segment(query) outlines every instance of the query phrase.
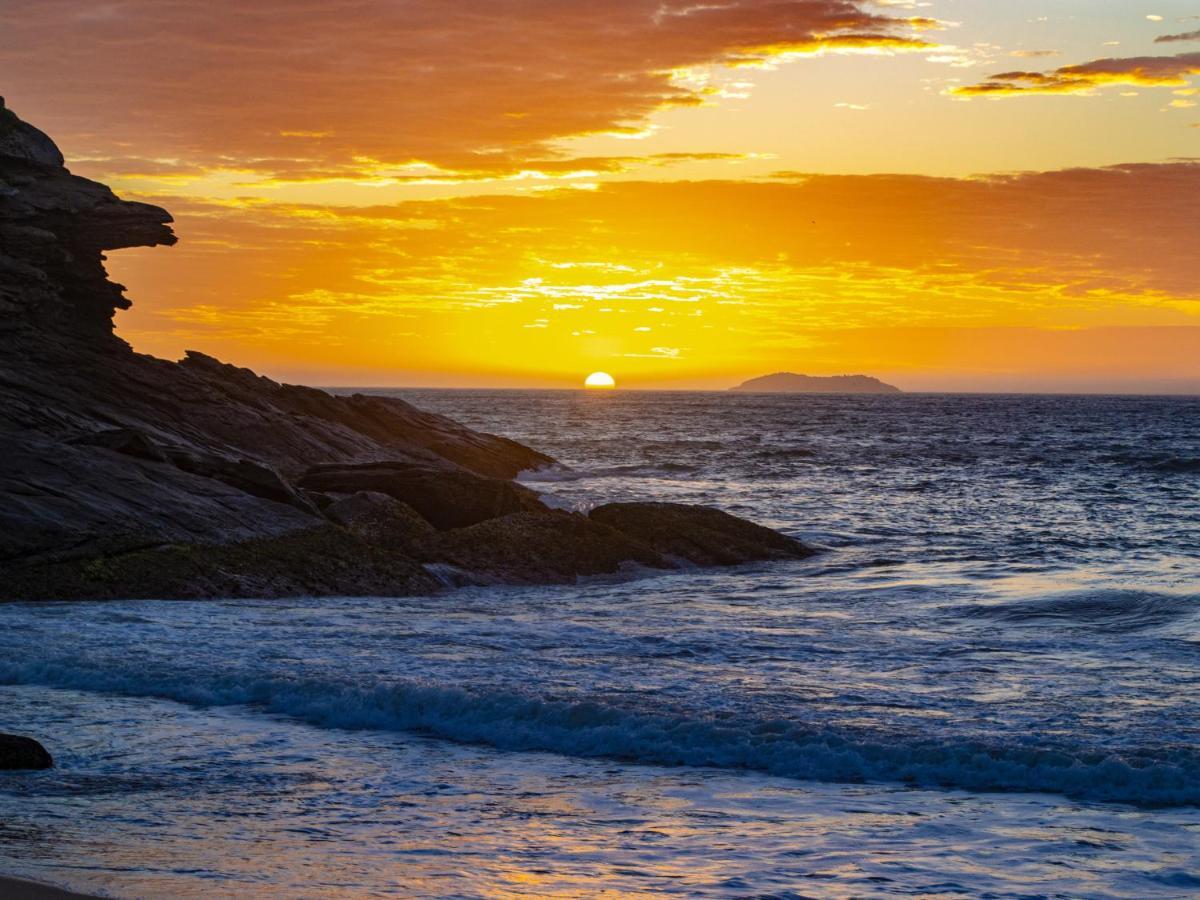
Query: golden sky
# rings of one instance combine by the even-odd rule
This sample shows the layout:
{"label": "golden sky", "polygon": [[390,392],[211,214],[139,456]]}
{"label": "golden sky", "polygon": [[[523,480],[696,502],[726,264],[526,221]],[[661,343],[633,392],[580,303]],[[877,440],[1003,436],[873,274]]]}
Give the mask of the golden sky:
{"label": "golden sky", "polygon": [[118,332],[140,350],[174,358],[192,347],[284,379],[321,384],[575,386],[593,369],[609,370],[623,387],[722,387],[778,369],[818,374],[869,373],[914,390],[1200,390],[1200,6],[1180,0],[890,0],[609,0],[601,5],[564,0],[238,0],[7,0],[0,9],[0,88],[10,107],[57,138],[73,170],[173,210],[179,246],[112,254],[110,272],[129,287],[135,306],[118,317]]}

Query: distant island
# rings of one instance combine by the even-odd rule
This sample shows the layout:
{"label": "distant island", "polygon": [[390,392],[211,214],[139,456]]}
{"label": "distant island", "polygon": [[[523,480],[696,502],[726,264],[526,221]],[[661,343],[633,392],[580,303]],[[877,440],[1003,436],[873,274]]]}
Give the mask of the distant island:
{"label": "distant island", "polygon": [[860,394],[886,394],[903,393],[900,389],[870,376],[860,375],[847,375],[823,377],[803,375],[792,373],[775,373],[747,381],[729,390],[744,392],[817,393]]}

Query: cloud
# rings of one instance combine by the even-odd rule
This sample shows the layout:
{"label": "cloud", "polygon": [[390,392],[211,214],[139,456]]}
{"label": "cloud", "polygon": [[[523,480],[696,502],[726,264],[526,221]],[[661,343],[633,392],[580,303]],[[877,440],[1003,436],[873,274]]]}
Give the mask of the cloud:
{"label": "cloud", "polygon": [[192,181],[203,177],[208,172],[203,167],[181,163],[177,160],[138,157],[134,156],[121,156],[117,157],[76,157],[71,160],[72,165],[81,165],[91,173],[97,173],[104,178],[149,179],[163,183]]}
{"label": "cloud", "polygon": [[[928,18],[878,12],[859,0],[607,0],[603,3],[550,0],[225,0],[120,0],[96,15],[92,0],[6,0],[0,7],[0,77],[11,105],[54,135],[71,155],[126,157],[133,146],[145,155],[213,168],[371,174],[381,169],[422,162],[455,172],[510,171],[554,156],[554,142],[570,136],[638,130],[656,109],[710,102],[705,86],[684,83],[674,75],[688,68],[759,63],[792,54],[870,50],[889,52],[930,46],[919,33],[938,24]],[[79,48],[59,64],[68,47]]]}
{"label": "cloud", "polygon": [[1061,50],[1051,49],[1043,49],[1039,50],[1017,50],[1011,51],[1010,56],[1020,58],[1041,58],[1057,56],[1061,54]]}
{"label": "cloud", "polygon": [[1155,42],[1160,43],[1200,41],[1200,29],[1192,32],[1164,35],[1156,38]]}
{"label": "cloud", "polygon": [[630,182],[602,185],[593,192],[558,190],[535,196],[483,196],[362,208],[156,199],[175,214],[181,242],[169,252],[133,251],[110,256],[114,278],[130,286],[135,306],[118,320],[119,331],[140,350],[173,356],[192,346],[250,365],[371,366],[381,371],[398,361],[427,370],[498,371],[516,361],[541,368],[574,359],[620,356],[660,366],[661,348],[688,348],[671,366],[762,359],[824,331],[842,329],[1195,327],[1200,313],[1200,163],[1173,163],[957,179],[894,175],[835,176],[798,173],[772,181]]}
{"label": "cloud", "polygon": [[137,181],[170,183],[192,181],[214,174],[246,178],[240,184],[258,189],[287,185],[344,183],[449,185],[507,181],[556,181],[626,173],[645,168],[662,168],[694,162],[738,162],[753,158],[746,154],[718,152],[668,152],[644,155],[600,156],[515,160],[506,165],[493,164],[459,169],[446,169],[427,163],[398,166],[360,158],[343,165],[331,165],[318,160],[267,158],[240,160],[215,160],[206,167],[180,164],[176,161],[127,157],[77,157],[71,161],[89,177],[106,182],[117,178],[127,184]]}
{"label": "cloud", "polygon": [[1082,64],[1061,67],[1048,72],[1016,71],[996,74],[981,83],[953,88],[950,93],[957,96],[1017,96],[1039,94],[1071,94],[1088,93],[1105,85],[1185,86],[1189,76],[1200,74],[1200,53],[1187,53],[1173,56],[1158,57],[1152,56],[1101,59]]}

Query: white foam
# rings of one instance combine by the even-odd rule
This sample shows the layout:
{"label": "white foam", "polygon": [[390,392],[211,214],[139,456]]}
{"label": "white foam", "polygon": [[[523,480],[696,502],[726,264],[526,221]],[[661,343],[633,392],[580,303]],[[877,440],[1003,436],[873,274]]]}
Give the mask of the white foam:
{"label": "white foam", "polygon": [[323,727],[412,731],[509,750],[554,752],[581,757],[610,757],[631,762],[753,770],[796,779],[835,782],[901,782],[914,785],[988,791],[1054,792],[1081,799],[1157,806],[1200,805],[1200,761],[1194,751],[1181,748],[1173,754],[1131,758],[1089,750],[1013,744],[949,743],[901,735],[858,735],[806,728],[793,723],[676,717],[620,708],[603,702],[565,702],[512,692],[473,690],[416,681],[324,680],[258,676],[234,669],[213,673],[157,671],[138,666],[106,670],[64,661],[23,663],[8,661],[0,664],[0,683],[33,684],[168,699],[204,707],[247,705]]}

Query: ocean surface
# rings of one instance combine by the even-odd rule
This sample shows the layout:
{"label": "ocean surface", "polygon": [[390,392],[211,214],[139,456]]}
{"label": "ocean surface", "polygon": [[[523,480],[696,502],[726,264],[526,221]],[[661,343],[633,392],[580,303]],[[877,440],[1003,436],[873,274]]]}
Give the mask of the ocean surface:
{"label": "ocean surface", "polygon": [[1200,399],[910,395],[861,397],[615,392],[400,391],[413,403],[551,452],[564,468],[522,478],[557,504],[577,508],[616,499],[664,499],[712,504],[781,529],[824,550],[808,561],[660,574],[632,571],[570,587],[467,589],[432,598],[0,605],[0,728],[42,737],[60,763],[52,772],[0,776],[0,871],[119,897],[569,896],[672,895],[731,897],[1186,897],[1200,895]]}

